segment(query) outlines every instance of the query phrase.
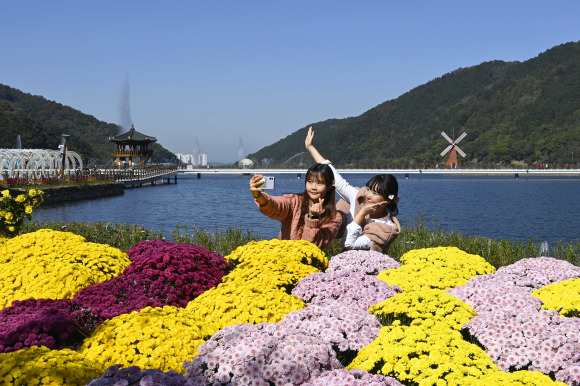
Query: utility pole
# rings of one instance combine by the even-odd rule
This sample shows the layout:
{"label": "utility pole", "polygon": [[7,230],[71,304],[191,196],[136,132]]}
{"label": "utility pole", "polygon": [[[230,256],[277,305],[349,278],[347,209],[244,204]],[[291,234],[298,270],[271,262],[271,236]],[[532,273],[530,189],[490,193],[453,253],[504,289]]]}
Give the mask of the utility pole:
{"label": "utility pole", "polygon": [[64,182],[65,176],[64,174],[65,170],[66,150],[67,146],[67,138],[71,136],[70,135],[64,134],[62,134],[63,141],[62,148],[62,155],[61,174],[61,178]]}

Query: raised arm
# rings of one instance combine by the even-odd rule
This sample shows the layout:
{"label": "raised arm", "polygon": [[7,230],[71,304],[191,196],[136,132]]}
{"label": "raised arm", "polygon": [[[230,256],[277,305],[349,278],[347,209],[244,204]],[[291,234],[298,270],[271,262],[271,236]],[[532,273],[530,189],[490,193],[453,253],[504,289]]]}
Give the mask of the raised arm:
{"label": "raised arm", "polygon": [[312,130],[312,126],[310,126],[305,140],[305,146],[308,151],[309,151],[315,162],[320,163],[324,163],[325,159],[317,150],[314,146],[313,143],[314,136],[315,132]]}
{"label": "raised arm", "polygon": [[330,166],[333,171],[334,176],[335,180],[335,186],[336,190],[345,201],[349,203],[354,202],[358,189],[350,185],[338,172],[316,149],[313,144],[314,135],[315,133],[310,126],[305,141],[305,146],[312,156],[317,163],[326,163]]}

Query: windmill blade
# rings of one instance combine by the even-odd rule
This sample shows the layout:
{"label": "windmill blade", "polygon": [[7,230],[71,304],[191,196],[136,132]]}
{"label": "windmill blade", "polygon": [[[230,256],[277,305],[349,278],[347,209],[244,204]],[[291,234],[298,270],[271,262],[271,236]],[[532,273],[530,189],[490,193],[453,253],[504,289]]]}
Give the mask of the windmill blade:
{"label": "windmill blade", "polygon": [[455,146],[456,151],[461,155],[463,156],[461,157],[466,157],[466,155],[459,147]]}
{"label": "windmill blade", "polygon": [[451,138],[444,132],[441,132],[441,134],[449,143],[453,144],[453,142]]}
{"label": "windmill blade", "polygon": [[464,132],[461,136],[456,139],[455,144],[459,143],[467,134]]}
{"label": "windmill blade", "polygon": [[452,149],[454,145],[452,144],[448,146],[440,155],[443,156],[449,151],[451,150],[451,147]]}

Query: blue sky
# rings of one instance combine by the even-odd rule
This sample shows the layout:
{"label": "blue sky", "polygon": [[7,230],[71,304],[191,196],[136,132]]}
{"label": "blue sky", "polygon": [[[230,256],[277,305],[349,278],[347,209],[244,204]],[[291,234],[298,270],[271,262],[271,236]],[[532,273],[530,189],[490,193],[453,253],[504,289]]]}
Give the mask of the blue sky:
{"label": "blue sky", "polygon": [[355,116],[448,72],[492,60],[525,61],[558,44],[580,40],[580,1],[506,1],[379,1],[375,0],[211,1],[122,1],[54,1],[0,0],[0,83],[67,105],[107,122],[127,125],[128,115],[121,112],[127,101],[130,107],[130,120],[138,131],[157,137],[159,143],[175,153],[191,153],[194,149],[207,154],[209,162],[233,162],[274,142],[309,124],[327,119]]}

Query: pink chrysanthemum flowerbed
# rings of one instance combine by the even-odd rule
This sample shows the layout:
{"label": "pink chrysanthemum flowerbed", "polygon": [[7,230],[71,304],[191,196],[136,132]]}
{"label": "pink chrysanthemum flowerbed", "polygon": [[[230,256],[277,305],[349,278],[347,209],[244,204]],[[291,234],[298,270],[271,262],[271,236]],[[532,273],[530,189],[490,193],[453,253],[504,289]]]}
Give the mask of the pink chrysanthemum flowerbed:
{"label": "pink chrysanthemum flowerbed", "polygon": [[[139,243],[124,254],[109,247],[87,243],[81,238],[45,230],[14,238],[1,246],[0,281],[5,288],[4,308],[0,309],[0,380],[3,384],[176,385],[513,385],[580,385],[580,323],[577,298],[580,268],[552,258],[523,258],[518,263],[495,270],[480,257],[454,248],[433,248],[412,250],[398,261],[374,251],[347,251],[327,259],[323,252],[309,242],[272,240],[248,243],[225,257],[198,246],[154,240]],[[56,260],[62,273],[88,266],[68,279],[43,273],[48,258]],[[44,263],[32,274],[28,256]]]}

